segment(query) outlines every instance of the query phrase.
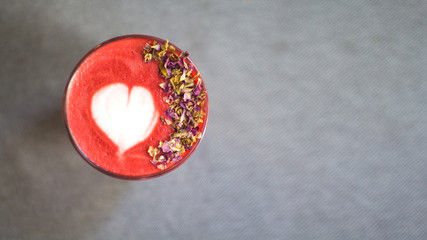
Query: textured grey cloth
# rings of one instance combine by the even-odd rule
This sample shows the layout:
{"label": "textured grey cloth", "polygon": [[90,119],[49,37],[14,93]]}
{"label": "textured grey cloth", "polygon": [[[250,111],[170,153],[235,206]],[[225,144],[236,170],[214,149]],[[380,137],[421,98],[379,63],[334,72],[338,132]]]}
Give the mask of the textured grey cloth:
{"label": "textured grey cloth", "polygon": [[[176,1],[112,1],[2,1],[0,9],[0,82],[0,239],[343,239],[427,239],[427,1],[331,1],[195,1],[183,3]],[[146,181],[124,181],[111,178],[96,171],[81,159],[70,143],[61,116],[63,91],[68,77],[78,60],[93,46],[112,37],[131,33],[146,34],[167,39],[188,52],[203,74],[209,93],[210,107],[209,124],[203,141],[191,159],[175,171],[159,178]]]}

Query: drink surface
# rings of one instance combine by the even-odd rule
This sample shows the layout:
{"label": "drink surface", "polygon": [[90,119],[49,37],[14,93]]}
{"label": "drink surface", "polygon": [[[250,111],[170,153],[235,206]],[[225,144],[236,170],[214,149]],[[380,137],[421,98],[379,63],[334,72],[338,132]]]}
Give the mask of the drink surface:
{"label": "drink surface", "polygon": [[[93,166],[103,172],[121,178],[151,176],[163,172],[150,162],[151,158],[147,152],[148,146],[157,146],[159,142],[167,140],[173,129],[160,121],[160,117],[166,118],[165,113],[169,105],[164,101],[165,93],[159,86],[164,80],[159,73],[158,62],[145,62],[142,53],[144,45],[154,40],[137,37],[130,37],[116,40],[101,45],[84,58],[76,68],[69,82],[64,101],[66,123],[72,140],[79,153]],[[173,163],[168,168],[173,167]]]}

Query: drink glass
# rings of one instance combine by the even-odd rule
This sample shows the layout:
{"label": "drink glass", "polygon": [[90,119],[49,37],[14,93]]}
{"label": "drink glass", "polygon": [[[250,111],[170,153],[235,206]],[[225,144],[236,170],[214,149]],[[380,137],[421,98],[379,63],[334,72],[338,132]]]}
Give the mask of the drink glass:
{"label": "drink glass", "polygon": [[[121,173],[113,172],[100,166],[97,162],[89,158],[85,152],[83,151],[74,137],[69,125],[69,120],[67,116],[67,105],[70,104],[68,99],[69,87],[75,73],[85,61],[89,57],[98,50],[111,43],[125,39],[142,39],[164,43],[167,41],[156,37],[145,35],[125,35],[110,39],[94,47],[86,54],[83,57],[74,68],[67,82],[63,97],[63,119],[71,142],[75,149],[86,162],[97,170],[112,177],[127,180],[138,180],[149,179],[161,176],[176,169],[189,159],[199,145],[202,138],[205,132],[208,120],[209,110],[209,105],[207,91],[204,103],[205,115],[203,121],[200,126],[200,132],[202,136],[193,144],[192,148],[185,153],[181,160],[180,160],[164,170],[160,170],[154,173],[135,175],[128,175],[125,173]],[[188,63],[191,63],[197,72],[199,71],[196,65],[192,62],[191,58],[187,57]],[[174,46],[178,54],[184,53],[183,51],[169,42],[170,45]],[[201,74],[200,77],[203,89],[207,90]],[[141,55],[142,53],[142,45],[141,50]]]}

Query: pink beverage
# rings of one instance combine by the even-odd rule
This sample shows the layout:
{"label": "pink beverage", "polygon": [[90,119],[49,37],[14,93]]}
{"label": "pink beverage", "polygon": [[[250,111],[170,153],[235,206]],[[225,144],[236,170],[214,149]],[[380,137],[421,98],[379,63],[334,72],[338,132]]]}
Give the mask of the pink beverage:
{"label": "pink beverage", "polygon": [[206,89],[202,78],[197,68],[185,52],[164,40],[144,35],[128,35],[115,38],[100,44],[87,53],[80,61],[72,72],[64,94],[64,118],[72,143],[81,156],[92,166],[103,173],[122,179],[146,179],[158,176],[177,168],[189,158],[198,146],[205,130],[208,118],[208,102]]}

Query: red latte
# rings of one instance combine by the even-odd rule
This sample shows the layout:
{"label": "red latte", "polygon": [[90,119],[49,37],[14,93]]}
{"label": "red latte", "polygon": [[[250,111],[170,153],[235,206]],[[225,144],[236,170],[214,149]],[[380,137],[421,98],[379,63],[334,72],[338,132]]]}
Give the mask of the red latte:
{"label": "red latte", "polygon": [[[167,168],[162,169],[152,163],[153,157],[147,152],[150,146],[158,146],[160,142],[167,142],[176,130],[170,126],[164,123],[163,119],[167,119],[170,107],[165,99],[169,94],[159,86],[165,82],[165,78],[161,75],[158,62],[144,59],[143,50],[147,43],[152,44],[156,42],[164,43],[165,41],[154,37],[138,35],[131,35],[112,39],[97,46],[93,49],[79,62],[74,70],[68,83],[64,97],[64,118],[72,141],[76,149],[87,162],[97,169],[111,176],[124,179],[145,179],[161,175],[174,169],[183,163],[192,153],[200,142],[200,138],[177,161],[167,162]],[[203,105],[206,111],[203,121],[197,129],[200,136],[204,131],[207,121],[207,98]],[[183,52],[175,47],[178,54]],[[193,64],[188,57],[187,62]],[[199,80],[204,87],[201,77]],[[194,69],[198,72],[197,68],[193,65]]]}

